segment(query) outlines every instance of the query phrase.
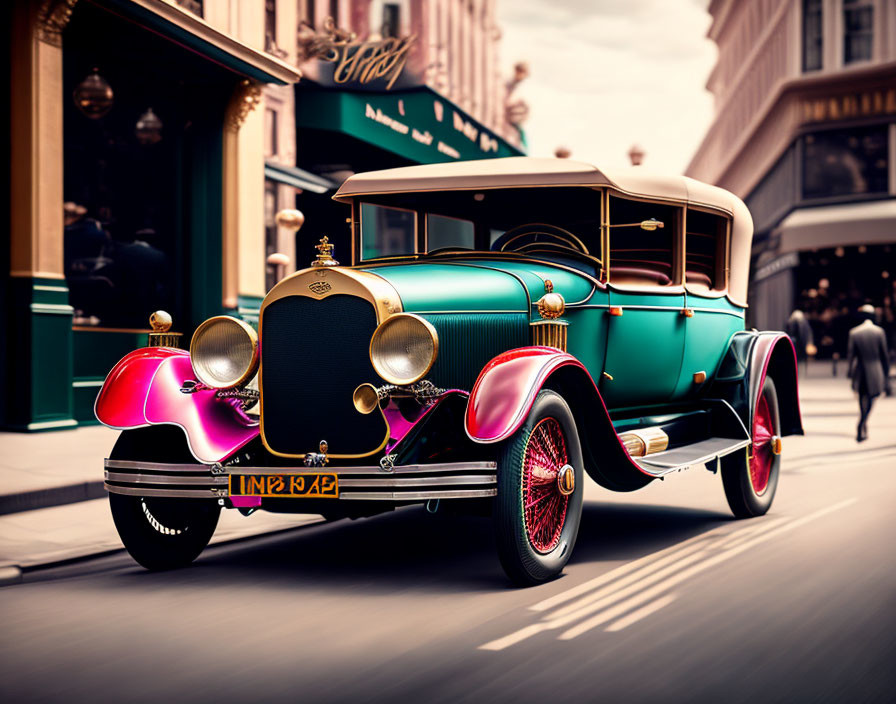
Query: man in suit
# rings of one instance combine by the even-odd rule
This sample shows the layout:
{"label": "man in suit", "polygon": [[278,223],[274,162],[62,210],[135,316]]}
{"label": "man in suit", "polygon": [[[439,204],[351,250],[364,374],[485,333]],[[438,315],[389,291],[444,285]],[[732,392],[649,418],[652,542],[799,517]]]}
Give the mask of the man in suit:
{"label": "man in suit", "polygon": [[848,338],[848,375],[852,381],[852,388],[859,394],[860,418],[857,430],[857,442],[861,442],[868,438],[867,422],[874,399],[883,392],[890,394],[889,377],[889,361],[884,331],[873,322],[875,311],[872,305],[863,305],[858,312],[865,319],[862,323],[850,330]]}

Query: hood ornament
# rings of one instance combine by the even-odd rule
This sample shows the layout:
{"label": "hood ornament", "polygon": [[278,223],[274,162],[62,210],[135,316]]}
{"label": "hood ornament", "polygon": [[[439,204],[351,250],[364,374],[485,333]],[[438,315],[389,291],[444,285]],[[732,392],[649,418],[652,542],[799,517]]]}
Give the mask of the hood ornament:
{"label": "hood ornament", "polygon": [[312,267],[329,267],[339,265],[339,262],[335,260],[332,256],[335,247],[325,235],[315,247],[318,251],[317,258],[311,264]]}

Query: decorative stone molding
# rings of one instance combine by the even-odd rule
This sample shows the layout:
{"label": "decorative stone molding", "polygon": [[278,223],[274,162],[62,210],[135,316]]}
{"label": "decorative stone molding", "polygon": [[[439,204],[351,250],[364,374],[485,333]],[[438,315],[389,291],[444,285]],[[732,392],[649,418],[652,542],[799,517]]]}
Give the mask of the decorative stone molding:
{"label": "decorative stone molding", "polygon": [[78,0],[41,0],[38,10],[38,35],[40,40],[60,48],[62,44],[62,32],[70,20],[72,12]]}
{"label": "decorative stone molding", "polygon": [[262,101],[262,87],[259,83],[246,79],[242,79],[236,88],[227,112],[226,127],[231,130],[236,131],[243,125],[247,117]]}

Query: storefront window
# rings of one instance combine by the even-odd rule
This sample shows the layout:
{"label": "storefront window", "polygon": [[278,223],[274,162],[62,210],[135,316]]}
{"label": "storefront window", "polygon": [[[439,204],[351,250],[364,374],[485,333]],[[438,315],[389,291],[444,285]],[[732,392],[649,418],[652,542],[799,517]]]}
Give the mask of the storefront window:
{"label": "storefront window", "polygon": [[401,8],[399,4],[395,3],[383,3],[383,16],[382,35],[384,38],[389,37],[398,37],[400,29],[400,12]]}
{"label": "storefront window", "polygon": [[[278,210],[277,184],[273,180],[265,179],[264,204],[265,250],[265,258],[278,251],[278,230],[276,220],[276,214]],[[270,290],[277,282],[277,267],[266,263],[266,290]]]}
{"label": "storefront window", "polygon": [[475,233],[474,224],[470,221],[431,214],[427,214],[426,218],[427,238],[427,251],[431,252],[438,249],[450,248],[475,249]]}
{"label": "storefront window", "polygon": [[810,71],[822,69],[823,32],[822,27],[822,0],[803,0],[803,71]]}
{"label": "storefront window", "polygon": [[[192,316],[205,316],[208,300],[220,300],[220,284],[202,287],[204,269],[220,270],[220,159],[222,114],[235,82],[231,73],[90,3],[79,3],[64,33],[63,81],[59,94],[63,102],[63,151],[64,269],[76,326],[111,329],[145,329],[150,313],[161,308],[172,314],[176,325],[183,331]],[[94,88],[99,85],[109,88],[98,93]]]}
{"label": "storefront window", "polygon": [[821,132],[803,136],[803,199],[884,193],[888,192],[888,144],[887,125]]}
{"label": "storefront window", "polygon": [[279,136],[278,119],[278,114],[276,110],[270,108],[266,108],[265,113],[265,157],[277,156],[279,151],[278,136]]}
{"label": "storefront window", "polygon": [[381,257],[415,253],[416,213],[409,210],[393,208],[366,203],[361,203],[361,225],[362,259],[366,260]]}
{"label": "storefront window", "polygon": [[843,0],[844,52],[844,64],[848,64],[853,62],[870,60],[872,56],[873,16],[873,0]]}

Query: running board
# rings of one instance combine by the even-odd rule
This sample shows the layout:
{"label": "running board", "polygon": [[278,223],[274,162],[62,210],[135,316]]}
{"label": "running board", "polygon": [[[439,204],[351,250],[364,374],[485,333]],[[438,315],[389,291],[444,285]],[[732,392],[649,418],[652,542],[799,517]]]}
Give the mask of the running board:
{"label": "running board", "polygon": [[641,457],[632,458],[645,472],[654,476],[660,476],[675,471],[685,469],[693,465],[710,463],[724,456],[749,446],[751,442],[749,439],[741,439],[713,437],[692,444]]}

